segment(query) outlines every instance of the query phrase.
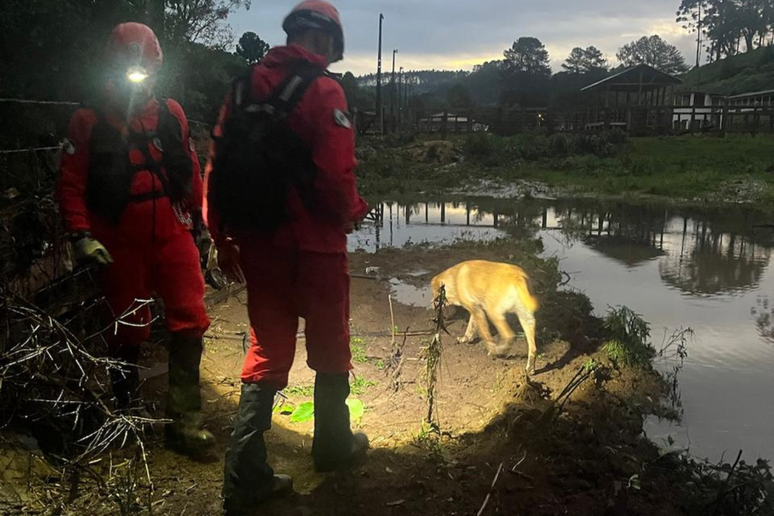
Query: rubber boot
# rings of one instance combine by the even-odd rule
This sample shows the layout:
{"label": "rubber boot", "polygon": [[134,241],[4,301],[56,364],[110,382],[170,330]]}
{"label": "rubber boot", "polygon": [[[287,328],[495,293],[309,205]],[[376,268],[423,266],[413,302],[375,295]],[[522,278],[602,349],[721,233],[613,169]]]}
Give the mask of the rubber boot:
{"label": "rubber boot", "polygon": [[110,375],[113,394],[116,400],[116,407],[119,412],[126,412],[139,403],[138,395],[139,383],[139,371],[136,365],[139,361],[140,351],[140,345],[131,346],[123,345],[119,345],[111,352],[112,358],[120,361],[125,364],[117,368],[110,369]]}
{"label": "rubber boot", "polygon": [[349,373],[333,374],[318,373],[315,380],[314,401],[315,411],[314,434],[312,452],[315,468],[318,472],[327,472],[349,468],[356,459],[365,454],[369,446],[368,437],[363,433],[353,434],[350,428],[349,407],[345,404],[350,392],[349,379]]}
{"label": "rubber boot", "polygon": [[258,383],[243,384],[242,392],[225,462],[223,490],[224,507],[224,516],[241,516],[250,514],[256,505],[269,499],[283,496],[292,492],[292,479],[286,475],[275,475],[273,470],[267,463],[267,451],[263,434],[270,429],[273,405],[276,389],[263,383]]}
{"label": "rubber boot", "polygon": [[199,370],[203,346],[202,337],[189,337],[173,333],[169,346],[169,365],[168,370],[169,382],[167,408],[167,416],[173,422],[165,426],[165,438],[167,446],[183,454],[196,457],[205,454],[214,444],[214,436],[202,427],[203,420],[201,412],[201,395],[199,381]]}

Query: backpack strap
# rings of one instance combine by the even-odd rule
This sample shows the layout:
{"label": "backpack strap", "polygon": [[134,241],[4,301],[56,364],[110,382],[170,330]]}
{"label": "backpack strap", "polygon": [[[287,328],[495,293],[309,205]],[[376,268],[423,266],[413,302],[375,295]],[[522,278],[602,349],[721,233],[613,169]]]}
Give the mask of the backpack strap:
{"label": "backpack strap", "polygon": [[292,113],[310,86],[320,77],[325,75],[325,71],[319,67],[304,61],[295,65],[282,83],[262,102],[250,102],[250,92],[251,82],[250,77],[241,78],[234,82],[232,92],[232,101],[235,106],[242,107],[246,113],[256,113],[265,112],[279,121],[287,119]]}
{"label": "backpack strap", "polygon": [[307,62],[303,62],[295,67],[286,79],[267,100],[267,104],[273,107],[275,111],[274,115],[279,119],[284,120],[292,114],[296,106],[301,100],[310,86],[320,77],[326,74],[324,70]]}

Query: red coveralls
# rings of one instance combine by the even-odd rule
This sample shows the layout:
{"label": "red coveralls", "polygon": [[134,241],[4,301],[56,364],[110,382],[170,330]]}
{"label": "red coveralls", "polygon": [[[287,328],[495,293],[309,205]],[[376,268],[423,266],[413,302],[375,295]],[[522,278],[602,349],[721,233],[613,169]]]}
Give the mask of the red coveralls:
{"label": "red coveralls", "polygon": [[[219,225],[217,212],[207,210],[206,193],[213,156],[205,171],[205,219],[216,243],[221,244],[228,238],[233,238],[240,248],[242,267],[247,281],[248,303],[252,345],[245,362],[241,378],[244,383],[265,382],[278,389],[285,388],[294,358],[298,317],[304,317],[309,368],[322,373],[346,373],[352,368],[349,341],[349,275],[346,243],[348,227],[366,214],[369,208],[357,193],[355,177],[354,134],[352,127],[342,116],[347,110],[346,98],[339,83],[330,77],[320,77],[310,86],[289,119],[290,127],[309,144],[318,170],[314,185],[318,202],[324,213],[309,213],[295,191],[290,192],[288,200],[292,221],[280,227],[274,235],[267,237],[254,234],[224,234]],[[326,68],[325,60],[296,45],[273,48],[260,64],[252,70],[252,99],[264,99],[279,86],[300,59]],[[227,98],[214,134],[220,134],[222,124],[229,115]]]}
{"label": "red coveralls", "polygon": [[[149,300],[154,292],[163,300],[168,331],[191,337],[201,337],[209,325],[203,298],[205,288],[197,249],[186,224],[179,220],[168,197],[129,203],[116,226],[87,209],[85,199],[89,169],[91,132],[98,119],[93,110],[80,108],[71,118],[67,136],[74,148],[71,153],[63,152],[60,176],[57,185],[57,197],[68,232],[87,231],[107,248],[114,261],[103,273],[103,291],[116,318],[124,316],[107,338],[111,346],[135,346],[148,339],[150,332],[150,308],[146,306],[128,315],[124,315],[139,305],[136,300]],[[168,100],[169,112],[181,122],[183,142],[191,156],[193,165],[192,191],[187,208],[192,211],[200,208],[202,200],[202,183],[198,158],[189,144],[188,122],[182,108],[176,101]],[[156,130],[159,118],[159,103],[152,98],[128,123],[128,128],[137,132]],[[132,194],[144,194],[163,190],[160,181],[150,171],[142,170],[135,173],[130,190]],[[119,118],[106,111],[106,122],[121,130],[127,129]],[[130,162],[137,165],[145,164],[141,151],[131,150]],[[152,143],[148,145],[154,158],[160,161],[162,154]]]}

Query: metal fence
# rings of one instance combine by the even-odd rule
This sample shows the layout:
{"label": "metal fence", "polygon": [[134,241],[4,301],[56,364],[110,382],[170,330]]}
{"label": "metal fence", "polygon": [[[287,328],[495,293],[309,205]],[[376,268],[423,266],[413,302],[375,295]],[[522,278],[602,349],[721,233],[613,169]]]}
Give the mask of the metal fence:
{"label": "metal fence", "polygon": [[756,107],[730,108],[726,106],[699,108],[668,106],[632,106],[624,107],[581,110],[564,110],[545,107],[527,108],[479,108],[467,110],[436,112],[408,111],[402,114],[400,124],[394,117],[384,116],[384,133],[401,129],[424,133],[434,133],[444,137],[449,134],[485,131],[504,136],[540,129],[549,132],[578,132],[607,130],[617,128],[636,136],[676,134],[687,132],[774,133],[774,107]]}

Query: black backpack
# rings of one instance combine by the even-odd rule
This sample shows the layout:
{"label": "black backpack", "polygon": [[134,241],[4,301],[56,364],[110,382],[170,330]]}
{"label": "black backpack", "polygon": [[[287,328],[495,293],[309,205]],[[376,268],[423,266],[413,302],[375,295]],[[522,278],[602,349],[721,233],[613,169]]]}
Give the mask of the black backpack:
{"label": "black backpack", "polygon": [[230,230],[247,230],[270,234],[291,219],[287,204],[289,189],[295,188],[307,208],[314,211],[313,183],[317,170],[310,147],[288,126],[288,119],[311,84],[326,73],[320,68],[306,62],[297,65],[279,87],[265,99],[250,99],[251,76],[236,81],[232,87],[230,116],[223,125],[221,137],[213,136],[216,152],[209,181],[208,202],[218,214],[221,225]]}
{"label": "black backpack", "polygon": [[[126,135],[108,123],[103,112],[97,108],[92,108],[97,118],[97,122],[92,130],[90,141],[90,160],[86,193],[87,208],[116,225],[129,202],[142,202],[168,196],[173,203],[184,202],[192,190],[193,164],[182,140],[183,136],[180,121],[169,111],[167,99],[159,99],[159,120],[156,130],[139,133],[130,130]],[[158,178],[163,187],[163,191],[133,196],[130,192],[135,173],[146,169]],[[135,165],[130,162],[129,153],[134,148],[142,153],[146,162],[142,165]],[[163,152],[161,161],[155,160],[148,149],[151,143]]]}

